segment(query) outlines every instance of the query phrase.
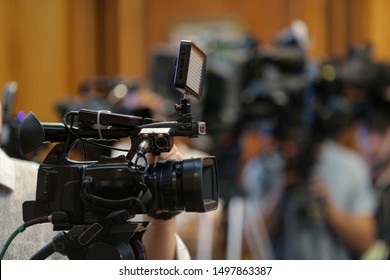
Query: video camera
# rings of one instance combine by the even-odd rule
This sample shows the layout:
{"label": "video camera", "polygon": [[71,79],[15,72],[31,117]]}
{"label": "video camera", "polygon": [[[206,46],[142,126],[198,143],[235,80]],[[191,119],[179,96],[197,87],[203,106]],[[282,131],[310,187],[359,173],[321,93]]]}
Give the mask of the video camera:
{"label": "video camera", "polygon": [[[44,216],[53,215],[54,230],[72,230],[68,233],[77,240],[77,249],[72,252],[64,252],[71,258],[107,258],[106,244],[99,249],[92,248],[91,243],[96,247],[97,242],[108,242],[112,248],[114,258],[140,258],[139,253],[128,257],[124,257],[117,245],[118,232],[125,233],[123,241],[126,245],[134,232],[145,230],[144,225],[134,227],[129,220],[137,214],[154,214],[170,211],[204,212],[215,210],[218,204],[218,184],[216,158],[212,156],[201,158],[192,158],[180,160],[163,160],[153,163],[149,162],[147,154],[158,155],[172,150],[175,136],[197,137],[206,133],[206,123],[195,120],[190,111],[189,94],[198,98],[202,96],[203,76],[207,57],[192,41],[181,41],[175,65],[175,85],[184,95],[179,105],[174,106],[180,115],[177,121],[166,121],[160,122],[136,116],[84,109],[69,112],[64,115],[62,123],[41,123],[30,111],[20,127],[21,151],[27,153],[37,148],[44,142],[57,143],[48,154],[39,168],[35,201],[26,201],[23,205],[23,218],[25,222]],[[102,157],[95,161],[76,161],[68,158],[68,154],[76,141],[80,140],[91,144],[102,145],[102,141],[120,139],[130,137],[131,147],[127,154],[112,158]],[[66,242],[60,241],[62,245]]]}

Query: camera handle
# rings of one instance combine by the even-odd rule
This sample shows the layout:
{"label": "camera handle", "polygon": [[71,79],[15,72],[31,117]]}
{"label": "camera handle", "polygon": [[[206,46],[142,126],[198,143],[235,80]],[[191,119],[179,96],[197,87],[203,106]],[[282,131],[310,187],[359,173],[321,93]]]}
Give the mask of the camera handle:
{"label": "camera handle", "polygon": [[112,213],[101,221],[86,227],[81,225],[73,226],[69,232],[62,232],[55,236],[52,241],[46,245],[32,256],[31,260],[40,260],[45,259],[55,252],[58,252],[66,256],[70,259],[81,260],[119,260],[123,259],[133,260],[146,258],[144,248],[141,242],[142,235],[146,228],[149,222],[131,222],[123,220],[126,216],[127,211],[118,211]]}

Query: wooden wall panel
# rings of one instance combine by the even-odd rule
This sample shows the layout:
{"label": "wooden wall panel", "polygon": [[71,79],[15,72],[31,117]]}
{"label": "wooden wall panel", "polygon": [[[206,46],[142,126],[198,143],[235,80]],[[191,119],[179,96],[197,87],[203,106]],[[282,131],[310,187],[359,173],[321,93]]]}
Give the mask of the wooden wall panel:
{"label": "wooden wall panel", "polygon": [[69,90],[69,77],[70,65],[68,64],[69,58],[69,50],[67,26],[69,24],[67,15],[68,5],[66,0],[51,1],[47,0],[32,1],[24,0],[18,0],[7,12],[13,16],[12,22],[9,22],[10,31],[9,36],[14,37],[15,44],[9,53],[10,62],[15,68],[14,73],[15,79],[19,85],[19,89],[16,100],[16,110],[34,111],[40,120],[51,121],[57,119],[57,114],[54,107],[55,102],[64,96]]}
{"label": "wooden wall panel", "polygon": [[152,0],[144,1],[145,17],[147,20],[145,30],[145,48],[148,55],[153,49],[161,43],[169,41],[169,36],[175,26],[180,23],[191,22],[227,20],[236,21],[246,30],[257,38],[262,45],[269,46],[273,45],[275,33],[287,26],[290,22],[287,16],[288,12],[288,0],[275,0],[271,1],[265,0],[243,0],[239,1],[233,0],[206,0],[190,1],[170,0],[166,1]]}
{"label": "wooden wall panel", "polygon": [[328,27],[329,27],[327,19],[328,11],[327,0],[290,0],[288,3],[290,12],[289,16],[291,20],[294,19],[299,19],[304,21],[308,26],[311,38],[311,43],[310,47],[308,51],[308,56],[312,58],[317,58],[321,59],[326,57],[328,53],[327,42],[327,36],[329,31]]}
{"label": "wooden wall panel", "polygon": [[390,8],[390,1],[384,0],[371,0],[370,3],[369,17],[370,19],[368,27],[369,27],[369,32],[368,36],[369,40],[374,46],[374,50],[375,58],[382,60],[390,61],[390,18],[389,14]]}
{"label": "wooden wall panel", "polygon": [[145,15],[144,5],[145,1],[141,0],[135,0],[131,1],[123,0],[119,0],[118,11],[118,51],[117,49],[119,60],[117,71],[119,75],[133,77],[139,79],[143,78],[145,74],[147,53],[145,43],[145,24],[149,19]]}
{"label": "wooden wall panel", "polygon": [[162,1],[156,0],[146,1],[146,9],[148,21],[147,26],[147,43],[150,44],[156,42],[167,42],[169,32],[176,23],[187,21],[225,19],[235,19],[241,22],[243,26],[259,38],[263,42],[268,45],[272,43],[275,33],[288,24],[286,0],[276,0],[272,1],[262,0],[243,0],[239,1],[231,0],[215,0],[211,1],[203,0],[189,2],[177,0]]}
{"label": "wooden wall panel", "polygon": [[372,22],[371,14],[372,16],[371,10],[372,0],[349,0],[349,9],[348,32],[349,42],[369,42],[370,38],[371,20]]}
{"label": "wooden wall panel", "polygon": [[[95,70],[95,75],[103,75],[114,76],[119,75],[124,76],[139,77],[143,75],[145,57],[144,36],[145,32],[144,28],[145,24],[144,10],[143,8],[145,1],[139,0],[130,1],[124,0],[116,0],[112,1],[100,0],[92,1],[89,5],[92,9],[92,14],[85,11],[81,12],[79,16],[83,13],[87,14],[90,20],[94,21],[94,26],[88,27],[93,33],[94,38],[92,49],[94,50],[93,57],[95,59],[94,66],[90,68]],[[76,26],[74,32],[82,34]],[[80,6],[76,0],[73,5],[76,7]],[[86,23],[80,22],[85,27]]]}
{"label": "wooden wall panel", "polygon": [[85,0],[81,1],[77,0],[71,0],[69,12],[70,24],[66,32],[70,34],[70,42],[69,46],[70,50],[70,59],[69,64],[70,72],[70,78],[69,83],[72,97],[76,95],[78,91],[78,87],[81,81],[88,77],[99,75],[99,52],[101,45],[98,35],[98,24],[99,20],[97,13],[97,2],[94,0]]}
{"label": "wooden wall panel", "polygon": [[329,6],[327,16],[328,29],[326,39],[325,37],[327,49],[326,56],[340,56],[345,55],[348,44],[350,39],[348,34],[349,30],[348,26],[349,14],[349,0],[329,0],[328,3]]}
{"label": "wooden wall panel", "polygon": [[95,75],[123,75],[144,78],[148,72],[148,56],[151,50],[160,43],[168,41],[170,31],[178,22],[191,20],[236,19],[265,45],[272,45],[275,33],[288,25],[294,19],[301,19],[306,21],[313,36],[313,44],[310,50],[311,58],[323,58],[330,55],[341,54],[351,42],[371,41],[378,59],[390,59],[390,39],[387,35],[390,21],[386,11],[390,10],[390,1],[383,0],[199,0],[190,2],[179,0],[85,0],[81,1],[75,0],[0,0],[0,80],[1,86],[10,79],[17,80],[20,86],[16,109],[33,110],[45,121],[58,119],[53,105],[59,100],[75,94],[78,84],[82,79]]}
{"label": "wooden wall panel", "polygon": [[98,8],[99,10],[98,33],[98,43],[102,49],[98,58],[103,64],[99,67],[102,75],[116,75],[118,68],[118,64],[120,59],[118,55],[118,45],[120,41],[118,36],[119,22],[119,17],[120,15],[118,7],[118,0],[113,1],[99,0],[100,4]]}
{"label": "wooden wall panel", "polygon": [[17,47],[16,42],[16,38],[15,29],[16,19],[13,13],[8,12],[16,10],[16,3],[11,0],[1,0],[0,3],[0,89],[2,90],[5,83],[9,82],[8,81],[16,79],[15,72],[16,68],[14,63],[12,63],[12,57],[11,57],[13,50]]}

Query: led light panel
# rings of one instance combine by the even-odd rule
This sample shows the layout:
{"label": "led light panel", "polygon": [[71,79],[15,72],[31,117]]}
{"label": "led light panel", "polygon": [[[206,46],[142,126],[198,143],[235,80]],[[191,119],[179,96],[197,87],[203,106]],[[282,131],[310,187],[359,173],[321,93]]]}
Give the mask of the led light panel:
{"label": "led light panel", "polygon": [[191,94],[200,99],[202,95],[203,84],[206,62],[206,56],[192,41],[182,40],[179,47],[178,56],[176,60],[175,71],[174,83],[176,88],[184,94]]}

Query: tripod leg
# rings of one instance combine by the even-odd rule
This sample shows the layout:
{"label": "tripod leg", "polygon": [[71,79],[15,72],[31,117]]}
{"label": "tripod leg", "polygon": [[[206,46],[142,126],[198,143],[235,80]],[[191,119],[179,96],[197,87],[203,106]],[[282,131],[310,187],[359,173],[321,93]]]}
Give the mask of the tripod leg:
{"label": "tripod leg", "polygon": [[68,256],[68,252],[74,247],[74,241],[67,233],[63,232],[61,232],[54,237],[53,240],[46,245],[32,256],[31,260],[42,260],[47,258],[55,252],[56,252],[62,253],[60,254]]}
{"label": "tripod leg", "polygon": [[53,242],[51,242],[47,244],[33,255],[30,259],[33,260],[43,260],[47,258],[55,252],[54,246]]}
{"label": "tripod leg", "polygon": [[135,234],[133,237],[130,241],[130,245],[132,248],[135,255],[135,259],[140,260],[145,260],[146,258],[145,250],[141,241],[143,232]]}

